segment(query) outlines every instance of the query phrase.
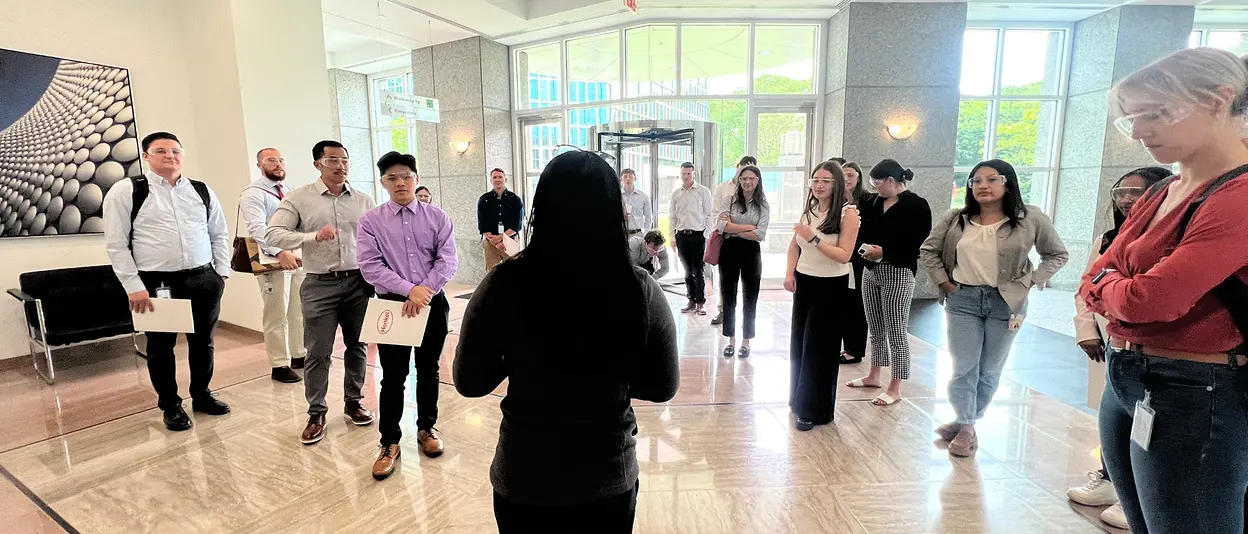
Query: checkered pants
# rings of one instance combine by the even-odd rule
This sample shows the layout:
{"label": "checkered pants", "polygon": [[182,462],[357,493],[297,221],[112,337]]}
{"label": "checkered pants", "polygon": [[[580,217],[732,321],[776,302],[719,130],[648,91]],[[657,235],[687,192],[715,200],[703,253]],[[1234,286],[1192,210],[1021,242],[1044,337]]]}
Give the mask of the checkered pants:
{"label": "checkered pants", "polygon": [[915,283],[914,274],[910,270],[881,262],[864,271],[862,286],[862,297],[865,314],[869,325],[873,368],[892,366],[892,378],[898,380],[908,380],[910,372],[910,349],[908,337],[908,322]]}

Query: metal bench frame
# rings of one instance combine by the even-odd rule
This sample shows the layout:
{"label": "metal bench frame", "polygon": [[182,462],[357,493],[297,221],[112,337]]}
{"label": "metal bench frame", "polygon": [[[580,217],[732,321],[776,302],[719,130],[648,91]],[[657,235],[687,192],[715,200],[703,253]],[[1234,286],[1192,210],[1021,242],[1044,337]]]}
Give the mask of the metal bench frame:
{"label": "metal bench frame", "polygon": [[[23,303],[23,307],[34,304],[38,323],[37,329],[26,320],[28,344],[33,365],[38,375],[49,385],[55,384],[56,377],[52,354],[52,350],[92,344],[130,337],[136,354],[144,358],[148,356],[139,348],[137,332],[60,345],[48,345],[44,340],[46,336],[46,323],[41,299],[33,298],[19,289],[9,289],[8,293]],[[40,367],[40,359],[44,360],[47,372]]]}

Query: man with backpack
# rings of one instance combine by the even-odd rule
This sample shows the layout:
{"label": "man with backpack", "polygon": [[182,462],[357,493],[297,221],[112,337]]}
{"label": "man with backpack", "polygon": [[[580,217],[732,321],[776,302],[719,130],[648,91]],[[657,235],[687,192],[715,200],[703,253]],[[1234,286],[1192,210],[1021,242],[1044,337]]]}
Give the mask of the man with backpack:
{"label": "man with backpack", "polygon": [[[128,294],[130,309],[137,313],[152,312],[162,297],[191,300],[194,332],[186,334],[191,378],[190,389],[193,411],[210,415],[226,415],[231,407],[215,398],[209,387],[214,367],[214,331],[218,321],[221,297],[229,274],[230,248],[228,229],[219,201],[205,183],[183,177],[181,170],[184,151],[177,137],[169,132],[155,132],[142,139],[143,158],[149,170],[144,175],[117,182],[108,191],[103,204],[106,246],[113,270]],[[149,332],[146,336],[149,373],[166,426],[171,431],[187,430],[193,425],[183,408],[176,379],[175,333]]]}

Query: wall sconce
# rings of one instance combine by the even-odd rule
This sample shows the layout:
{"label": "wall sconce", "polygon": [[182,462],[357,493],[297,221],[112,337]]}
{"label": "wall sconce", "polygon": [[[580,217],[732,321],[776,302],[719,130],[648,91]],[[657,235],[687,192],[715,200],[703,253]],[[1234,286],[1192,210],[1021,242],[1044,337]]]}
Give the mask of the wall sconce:
{"label": "wall sconce", "polygon": [[453,149],[459,154],[462,155],[467,152],[470,146],[470,141],[452,141],[450,144]]}
{"label": "wall sconce", "polygon": [[917,129],[917,125],[911,124],[906,125],[898,124],[889,124],[887,127],[887,132],[889,136],[896,140],[903,140],[907,139],[913,135]]}

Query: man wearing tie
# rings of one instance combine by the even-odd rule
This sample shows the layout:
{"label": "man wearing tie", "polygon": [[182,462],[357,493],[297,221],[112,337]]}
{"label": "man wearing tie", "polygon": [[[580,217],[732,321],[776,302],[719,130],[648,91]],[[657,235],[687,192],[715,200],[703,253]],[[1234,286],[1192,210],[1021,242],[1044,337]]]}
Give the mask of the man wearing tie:
{"label": "man wearing tie", "polygon": [[478,202],[478,224],[482,239],[485,267],[487,273],[498,263],[508,257],[504,251],[503,238],[505,236],[515,239],[523,225],[523,201],[514,193],[506,188],[506,177],[503,170],[496,168],[491,171],[490,178],[492,189],[481,196]]}
{"label": "man wearing tie", "polygon": [[285,383],[299,383],[302,379],[293,369],[303,368],[306,353],[303,337],[303,320],[299,290],[305,277],[294,252],[267,245],[264,239],[268,220],[276,211],[285,195],[283,181],[286,177],[285,160],[276,148],[264,148],[257,153],[257,165],[263,176],[252,182],[242,193],[240,199],[240,211],[248,233],[263,253],[276,258],[281,269],[254,275],[260,287],[263,309],[262,319],[266,352],[271,364],[271,379]]}
{"label": "man wearing tie", "polygon": [[[213,375],[214,355],[213,337],[220,310],[220,302],[229,273],[230,243],[224,215],[216,195],[204,183],[188,179],[181,172],[183,149],[177,137],[169,132],[155,132],[142,139],[143,158],[150,169],[144,176],[119,181],[112,186],[103,202],[106,248],[113,269],[128,295],[131,310],[137,313],[151,312],[161,306],[160,297],[191,300],[194,332],[186,334],[190,371],[190,393],[193,411],[210,415],[225,415],[231,407],[215,398],[209,387]],[[172,431],[187,430],[193,425],[183,408],[176,380],[175,333],[150,332],[146,334],[149,372],[166,428]]]}
{"label": "man wearing tie", "polygon": [[445,447],[436,429],[440,358],[448,330],[449,304],[442,288],[454,277],[458,262],[452,224],[446,213],[431,204],[417,201],[415,193],[419,180],[414,156],[391,151],[381,157],[377,165],[391,200],[360,217],[357,247],[358,262],[365,280],[375,288],[379,298],[403,303],[402,316],[429,315],[420,347],[378,344],[378,357],[383,374],[379,399],[381,441],[379,453],[371,474],[379,480],[389,477],[400,455],[401,421],[405,402],[404,389],[414,349],[416,374],[417,440],[422,452],[430,458],[442,455]]}
{"label": "man wearing tie", "polygon": [[629,236],[638,236],[644,232],[657,228],[657,220],[654,214],[653,207],[648,196],[643,192],[635,188],[636,176],[634,170],[626,168],[620,172],[620,177],[623,188],[622,194]]}
{"label": "man wearing tie", "polygon": [[374,207],[373,199],[346,183],[350,161],[346,148],[337,141],[327,140],[316,143],[312,150],[314,165],[321,175],[319,180],[288,192],[269,222],[265,237],[266,245],[286,250],[302,249],[302,258],[307,275],[300,289],[304,320],[304,340],[307,351],[304,376],[309,418],[300,439],[303,444],[318,443],[324,436],[328,409],[325,403],[336,330],[341,327],[344,345],[344,414],[353,424],[361,426],[371,424],[374,416],[361,405],[366,368],[366,346],[359,338],[368,301],[373,295],[373,289],[360,274],[356,252],[356,227],[361,215]]}

